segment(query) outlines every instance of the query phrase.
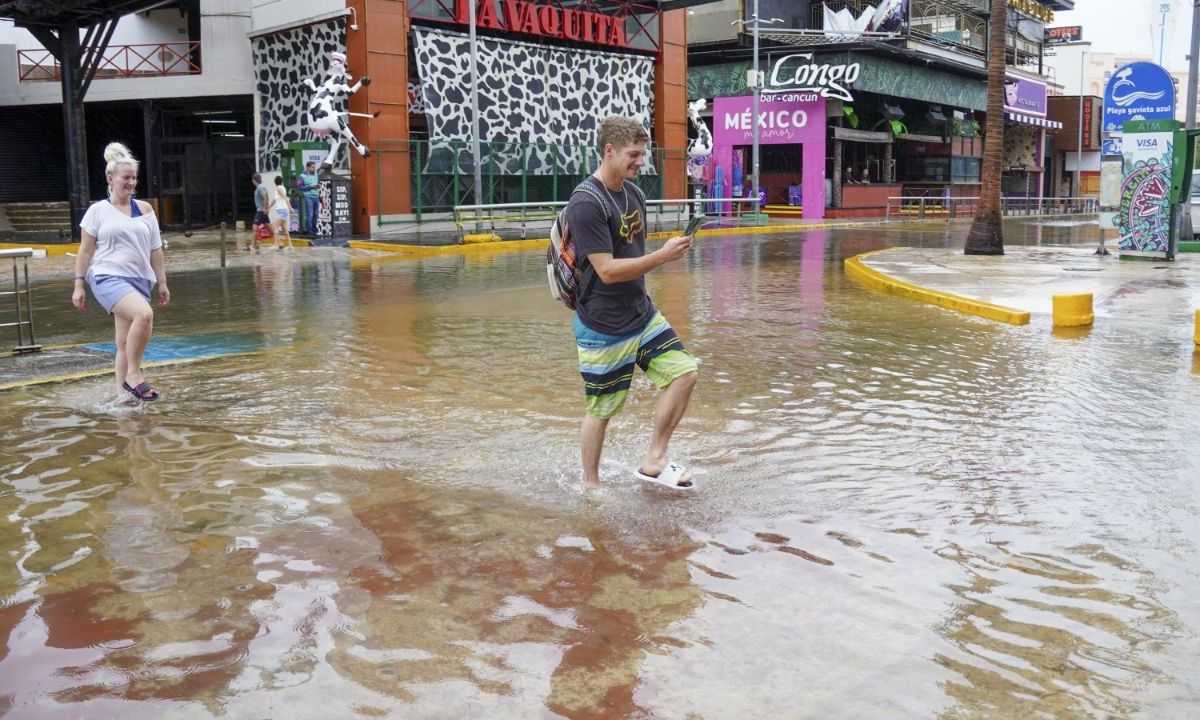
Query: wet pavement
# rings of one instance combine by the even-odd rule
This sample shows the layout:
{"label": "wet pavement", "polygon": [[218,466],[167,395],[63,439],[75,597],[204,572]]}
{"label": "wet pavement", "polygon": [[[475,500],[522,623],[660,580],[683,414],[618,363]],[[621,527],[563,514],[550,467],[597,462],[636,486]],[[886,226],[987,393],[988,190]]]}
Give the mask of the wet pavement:
{"label": "wet pavement", "polygon": [[[160,338],[252,337],[264,350],[155,369],[163,400],[138,409],[112,405],[109,376],[0,392],[0,713],[6,718],[862,718],[1191,718],[1200,700],[1200,484],[1200,369],[1173,318],[1114,313],[1085,334],[1068,337],[997,323],[872,291],[844,275],[846,258],[891,246],[954,250],[966,227],[929,225],[704,238],[686,259],[651,274],[648,289],[700,363],[701,381],[671,451],[696,472],[702,491],[681,498],[639,485],[629,471],[646,447],[653,403],[651,386],[639,377],[628,408],[610,427],[599,494],[579,490],[577,439],[582,403],[568,313],[549,298],[540,250],[403,258],[329,248],[247,259],[228,269],[168,258],[174,302],[155,317]],[[69,282],[43,275],[33,294],[46,343],[80,345],[109,341],[108,319],[69,308]],[[1090,251],[1095,226],[1010,222],[1009,246]]]}
{"label": "wet pavement", "polygon": [[1004,256],[967,256],[958,248],[897,248],[863,257],[862,263],[889,277],[926,288],[1047,316],[1051,313],[1053,294],[1091,293],[1098,317],[1119,313],[1143,316],[1156,322],[1200,308],[1200,254],[1182,253],[1173,261],[1120,257],[1113,248],[1110,255],[1098,255],[1093,246],[1061,247],[1014,246],[1007,248]]}

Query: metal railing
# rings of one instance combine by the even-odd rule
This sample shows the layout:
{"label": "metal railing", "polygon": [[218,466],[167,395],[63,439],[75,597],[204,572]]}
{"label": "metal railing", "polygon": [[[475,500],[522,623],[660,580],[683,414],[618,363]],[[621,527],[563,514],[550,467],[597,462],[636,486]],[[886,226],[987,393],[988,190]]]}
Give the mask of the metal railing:
{"label": "metal railing", "polygon": [[[379,140],[372,149],[376,170],[378,196],[381,200],[376,219],[378,226],[451,220],[459,206],[521,205],[566,202],[574,188],[598,167],[599,158],[594,145],[500,142],[481,143],[482,198],[475,198],[473,186],[474,166],[469,143],[464,141],[436,141],[424,139]],[[641,174],[636,182],[649,199],[662,196],[662,169],[666,163],[687,161],[684,149],[651,148],[651,160],[656,174]],[[404,207],[407,203],[413,219],[396,219],[400,212],[384,212],[387,207]],[[409,176],[408,188],[395,180],[403,175]],[[409,203],[403,202],[401,194],[406,194]]]}
{"label": "metal railing", "polygon": [[[201,73],[200,50],[201,42],[184,41],[153,44],[123,45],[109,46],[104,52],[97,67],[95,79],[175,76]],[[58,62],[48,50],[43,49],[17,50],[19,82],[61,81],[61,68]]]}
{"label": "metal railing", "polygon": [[[924,220],[931,219],[950,220],[975,216],[981,199],[977,197],[912,196],[888,197],[885,215],[885,220]],[[1099,212],[1099,199],[1094,197],[1035,198],[1015,197],[1006,197],[1001,199],[1001,212],[1003,216],[1045,216],[1095,214]]]}
{"label": "metal railing", "polygon": [[[41,349],[41,345],[36,344],[32,303],[29,281],[28,260],[35,253],[30,247],[8,250],[0,250],[0,258],[12,258],[13,291],[0,292],[0,297],[10,296],[14,297],[15,322],[0,323],[0,327],[17,327],[17,344],[12,351],[17,353],[34,352]],[[24,278],[23,289],[19,279],[17,259],[24,259]],[[25,341],[26,328],[28,332],[28,342]]]}
{"label": "metal railing", "polygon": [[[453,210],[453,222],[461,235],[477,232],[511,235],[507,239],[527,239],[531,231],[538,232],[537,237],[548,237],[551,225],[567,201],[530,202],[456,206]],[[718,198],[689,199],[647,200],[647,232],[682,229],[693,214],[704,214],[712,218],[714,223],[737,224],[741,215],[756,208],[758,202],[749,198]],[[730,204],[731,210],[723,210],[724,204]],[[743,211],[742,206],[749,204],[751,208]],[[755,222],[760,222],[756,215]]]}

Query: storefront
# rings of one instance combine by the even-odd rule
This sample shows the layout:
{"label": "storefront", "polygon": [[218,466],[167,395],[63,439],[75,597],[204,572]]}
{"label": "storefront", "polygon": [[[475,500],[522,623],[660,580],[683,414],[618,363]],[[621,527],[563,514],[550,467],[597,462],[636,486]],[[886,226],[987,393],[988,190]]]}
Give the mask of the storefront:
{"label": "storefront", "polygon": [[[807,219],[819,219],[825,216],[826,118],[826,99],[815,92],[764,95],[760,100],[758,133],[760,149],[760,190],[765,196],[765,205],[787,205]],[[751,192],[750,174],[753,137],[752,96],[716,97],[713,112],[713,131],[714,143],[708,192],[709,197],[748,197]],[[732,209],[724,206],[721,211],[728,212]]]}
{"label": "storefront", "polygon": [[[642,119],[655,147],[675,151],[653,155],[648,184],[665,198],[685,195],[686,106],[681,100],[686,81],[685,10],[660,13],[656,5],[620,0],[571,9],[551,0],[480,0],[476,6],[477,39],[473,49],[468,34],[467,0],[347,0],[344,9],[255,33],[252,46],[259,81],[258,165],[264,172],[277,168],[280,159],[271,150],[312,136],[305,123],[309,94],[299,82],[324,74],[330,51],[345,52],[354,78],[370,76],[373,82],[350,97],[348,110],[374,118],[353,117],[348,124],[357,138],[373,152],[368,158],[343,149],[345,166],[353,178],[354,232],[370,232],[385,224],[411,221],[421,207],[444,219],[455,205],[475,203],[473,187],[471,55],[477,56],[477,92],[484,202],[534,201],[564,199],[578,179],[595,169],[595,131],[601,118],[615,113]],[[318,48],[313,53],[297,53],[296,48]]]}
{"label": "storefront", "polygon": [[[890,198],[900,196],[978,196],[983,150],[982,128],[987,90],[982,78],[971,78],[853,51],[821,54],[780,50],[767,57],[763,98],[804,90],[818,93],[825,102],[823,171],[820,178],[800,163],[800,155],[787,140],[776,147],[763,141],[761,185],[767,189],[768,214],[776,214],[790,200],[786,191],[796,181],[804,194],[804,217],[810,217],[812,198],[820,185],[827,217],[883,216]],[[689,68],[689,99],[745,97],[749,92],[744,83],[748,63],[728,63]],[[723,189],[732,191],[733,173],[750,176],[749,162],[737,153],[735,141],[729,162],[719,161]],[[716,136],[726,119],[714,112],[713,127]],[[712,197],[714,174],[708,174],[706,192]]]}
{"label": "storefront", "polygon": [[1048,93],[1046,82],[1010,74],[1006,76],[1004,110],[1005,116],[1003,170],[1001,186],[1002,196],[1012,198],[1024,198],[1029,201],[1037,200],[1043,197],[1046,156],[1047,133],[1062,130],[1062,123],[1048,119]]}

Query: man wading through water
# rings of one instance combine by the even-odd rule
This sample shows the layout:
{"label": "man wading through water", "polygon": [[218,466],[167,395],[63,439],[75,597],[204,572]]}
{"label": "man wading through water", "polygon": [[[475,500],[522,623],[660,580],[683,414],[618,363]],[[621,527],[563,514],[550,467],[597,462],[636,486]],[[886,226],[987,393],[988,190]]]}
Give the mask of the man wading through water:
{"label": "man wading through water", "polygon": [[565,214],[582,265],[574,326],[581,373],[585,384],[586,414],[581,431],[581,453],[585,488],[599,487],[598,469],[608,422],[624,406],[636,364],[662,391],[655,406],[653,434],[647,452],[635,473],[641,480],[684,491],[695,488],[690,472],[668,458],[668,443],[687,406],[697,379],[697,363],[646,294],[644,276],[658,266],[683,258],[692,245],[692,236],[673,236],[658,249],[646,255],[646,205],[640,189],[633,183],[645,161],[648,135],[638,120],[611,116],[602,122],[597,137],[603,160],[597,172],[584,181],[595,192],[575,191]]}

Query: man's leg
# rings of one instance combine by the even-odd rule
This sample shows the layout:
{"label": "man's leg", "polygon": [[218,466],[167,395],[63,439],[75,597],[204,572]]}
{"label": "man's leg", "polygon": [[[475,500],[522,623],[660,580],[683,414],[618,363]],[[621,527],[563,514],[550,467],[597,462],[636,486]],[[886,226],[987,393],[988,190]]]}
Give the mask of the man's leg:
{"label": "man's leg", "polygon": [[697,380],[697,371],[691,371],[674,380],[660,394],[655,407],[653,432],[650,445],[641,466],[641,471],[646,474],[656,476],[663,471],[669,461],[668,452],[668,445],[675,429],[685,412]]}
{"label": "man's leg", "polygon": [[583,480],[585,488],[594,488],[599,487],[599,480],[598,469],[607,427],[609,420],[588,415],[583,421],[580,435],[581,455],[583,470]]}

